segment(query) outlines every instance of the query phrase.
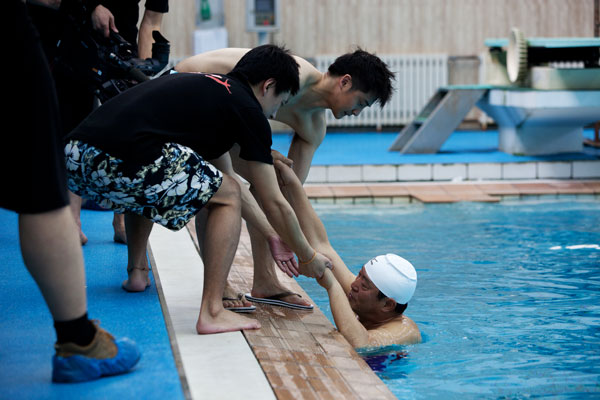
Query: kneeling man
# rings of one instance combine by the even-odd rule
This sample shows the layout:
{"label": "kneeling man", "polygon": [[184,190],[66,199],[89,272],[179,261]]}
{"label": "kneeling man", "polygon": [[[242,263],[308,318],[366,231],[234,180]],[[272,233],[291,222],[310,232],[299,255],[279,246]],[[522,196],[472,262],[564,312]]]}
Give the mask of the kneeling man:
{"label": "kneeling man", "polygon": [[282,191],[292,206],[300,222],[304,234],[313,248],[324,255],[332,261],[333,269],[325,271],[322,277],[317,279],[320,285],[327,290],[334,320],[338,329],[354,348],[385,346],[395,344],[412,344],[421,342],[421,336],[417,325],[403,313],[415,290],[417,282],[417,274],[412,264],[400,256],[393,254],[381,255],[370,260],[362,267],[357,277],[353,274],[330,244],[323,224],[316,214],[305,193],[301,183],[290,167],[277,159],[275,163]]}

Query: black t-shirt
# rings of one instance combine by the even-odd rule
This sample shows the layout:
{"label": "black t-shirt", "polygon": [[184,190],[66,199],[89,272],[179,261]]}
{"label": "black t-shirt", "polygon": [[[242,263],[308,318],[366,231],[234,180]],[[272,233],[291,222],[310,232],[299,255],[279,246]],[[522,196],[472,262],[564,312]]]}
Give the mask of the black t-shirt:
{"label": "black t-shirt", "polygon": [[273,164],[270,151],[272,142],[270,126],[258,101],[244,79],[230,75],[179,73],[157,78],[138,85],[120,94],[99,107],[68,135],[67,139],[79,139],[100,149],[132,166],[148,164],[160,156],[164,143],[173,142],[189,147],[207,160],[217,158],[229,150],[236,142],[240,147],[240,157],[246,160]]}

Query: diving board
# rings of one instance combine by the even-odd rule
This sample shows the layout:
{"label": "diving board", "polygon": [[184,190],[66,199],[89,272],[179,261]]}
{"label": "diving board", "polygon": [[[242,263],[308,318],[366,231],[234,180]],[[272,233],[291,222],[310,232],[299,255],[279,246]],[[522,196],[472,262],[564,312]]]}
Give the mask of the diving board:
{"label": "diving board", "polygon": [[403,128],[389,150],[404,153],[436,153],[471,109],[475,105],[495,120],[499,128],[499,149],[507,153],[523,155],[544,155],[560,153],[581,152],[583,148],[583,128],[600,120],[600,38],[526,38],[518,28],[512,28],[508,39],[489,39],[484,42],[490,49],[486,67],[486,85],[441,87],[412,122]]}
{"label": "diving board", "polygon": [[490,87],[486,86],[453,86],[439,88],[414,120],[404,127],[390,147],[389,151],[399,151],[403,153],[433,153],[437,152],[467,114]]}

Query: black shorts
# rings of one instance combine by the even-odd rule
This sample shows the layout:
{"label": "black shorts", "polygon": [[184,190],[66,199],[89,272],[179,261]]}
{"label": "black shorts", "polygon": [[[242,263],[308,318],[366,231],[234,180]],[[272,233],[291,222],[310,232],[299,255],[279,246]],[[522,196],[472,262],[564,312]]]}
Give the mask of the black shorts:
{"label": "black shorts", "polygon": [[6,76],[7,90],[3,91],[3,95],[7,101],[3,113],[6,117],[3,123],[5,127],[3,137],[4,153],[0,158],[0,172],[4,188],[0,193],[0,206],[20,213],[42,213],[63,207],[69,204],[66,182],[66,173],[58,109],[54,84],[40,42],[38,34],[28,16],[25,4],[19,0],[9,0],[4,5],[9,11],[3,25],[9,32],[8,36],[6,53],[17,64],[12,67],[10,75]]}

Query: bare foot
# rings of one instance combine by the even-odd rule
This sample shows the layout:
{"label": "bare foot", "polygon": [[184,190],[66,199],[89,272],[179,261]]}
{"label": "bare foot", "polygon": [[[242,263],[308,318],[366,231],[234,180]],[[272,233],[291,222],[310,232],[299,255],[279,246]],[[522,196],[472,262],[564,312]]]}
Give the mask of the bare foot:
{"label": "bare foot", "polygon": [[227,281],[223,296],[223,307],[226,308],[249,307],[254,305],[246,299],[243,294],[231,287]]}
{"label": "bare foot", "polygon": [[257,320],[245,317],[230,311],[223,310],[213,315],[207,312],[206,313],[202,309],[197,322],[196,329],[198,334],[210,334],[243,330],[260,329],[261,325]]}
{"label": "bare foot", "polygon": [[114,233],[113,240],[118,243],[126,244],[127,240],[124,222],[124,215],[122,214],[114,213],[113,221],[113,225]]}
{"label": "bare foot", "polygon": [[226,309],[236,308],[247,307],[251,307],[253,304],[244,298],[243,294],[239,294],[242,296],[237,298],[233,297],[223,296],[223,307]]}
{"label": "bare foot", "polygon": [[85,245],[88,241],[88,239],[86,235],[85,235],[81,229],[79,229],[79,234],[81,245]]}
{"label": "bare foot", "polygon": [[145,269],[131,268],[133,269],[128,270],[128,279],[122,282],[122,288],[129,292],[141,292],[151,285],[150,279],[148,274],[149,270]]}
{"label": "bare foot", "polygon": [[78,218],[76,218],[76,222],[79,232],[79,234],[81,245],[85,245],[88,241],[88,239],[86,235],[83,232],[81,224],[81,220]]}

